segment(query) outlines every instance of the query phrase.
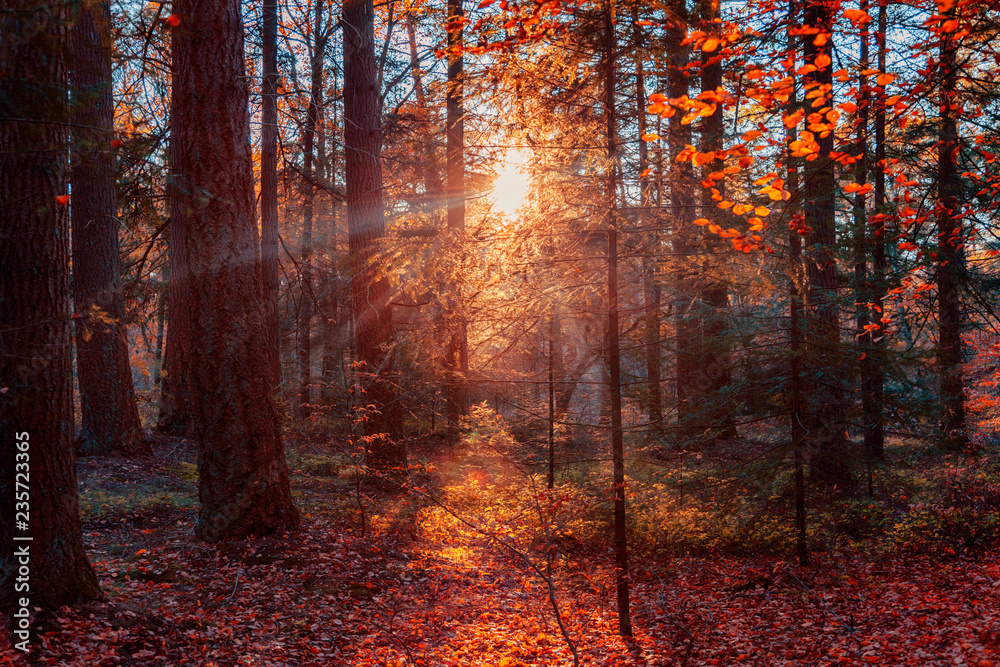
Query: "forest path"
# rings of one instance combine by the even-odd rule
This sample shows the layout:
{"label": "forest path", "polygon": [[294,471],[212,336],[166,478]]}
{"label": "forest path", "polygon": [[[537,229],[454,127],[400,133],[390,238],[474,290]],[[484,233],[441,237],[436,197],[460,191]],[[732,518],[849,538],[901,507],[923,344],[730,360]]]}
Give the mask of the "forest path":
{"label": "forest path", "polygon": [[[349,479],[293,471],[296,501],[303,510],[302,528],[286,535],[209,546],[194,539],[190,451],[161,449],[148,461],[86,460],[79,462],[87,512],[83,535],[108,600],[33,619],[30,663],[68,665],[302,665],[551,666],[572,664],[541,579],[510,549],[455,519],[455,514],[507,541],[544,567],[544,545],[531,530],[532,514],[512,512],[521,499],[511,477],[482,478],[482,464],[440,449],[425,458],[455,490],[444,508],[412,494],[385,494],[367,488],[368,530],[363,538]],[[632,559],[632,611],[637,641],[629,645],[617,637],[609,548],[553,540],[555,595],[585,665],[973,665],[993,667],[1000,648],[1000,553],[942,559],[908,554],[876,563],[846,554],[817,554],[814,568],[801,569],[776,558],[674,557]],[[0,644],[0,664],[25,664],[24,656]]]}

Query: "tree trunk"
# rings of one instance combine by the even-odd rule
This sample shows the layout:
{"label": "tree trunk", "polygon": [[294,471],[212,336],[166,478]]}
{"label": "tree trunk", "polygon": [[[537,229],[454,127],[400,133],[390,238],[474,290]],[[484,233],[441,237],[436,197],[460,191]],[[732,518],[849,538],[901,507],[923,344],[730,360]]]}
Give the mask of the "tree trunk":
{"label": "tree trunk", "polygon": [[607,0],[605,7],[605,111],[607,127],[607,173],[606,196],[608,235],[608,363],[611,406],[611,424],[613,467],[615,560],[616,564],[616,589],[619,633],[625,637],[632,637],[630,610],[628,552],[626,526],[625,485],[620,367],[617,256],[617,202],[616,198],[617,178],[617,154],[615,88],[615,42],[613,12],[613,0]]}
{"label": "tree trunk", "polygon": [[262,22],[263,70],[262,74],[260,214],[261,220],[261,257],[264,310],[264,337],[267,354],[266,361],[272,375],[272,385],[276,391],[281,382],[279,290],[280,285],[277,173],[278,120],[277,115],[277,0],[264,0]]}
{"label": "tree trunk", "polygon": [[173,8],[181,22],[172,30],[171,197],[172,225],[182,231],[180,247],[174,248],[188,269],[183,299],[170,305],[184,309],[187,323],[188,378],[199,456],[198,460],[200,512],[196,535],[208,541],[274,533],[297,525],[299,516],[291,500],[268,352],[263,334],[264,320],[262,277],[255,221],[248,106],[240,3],[236,0],[176,0]]}
{"label": "tree trunk", "polygon": [[[647,413],[651,432],[659,434],[663,429],[663,412],[662,407],[660,329],[661,290],[656,275],[656,267],[659,260],[660,242],[658,231],[652,231],[652,242],[643,266],[645,309],[645,328],[644,332],[647,384]],[[637,129],[640,138],[647,134],[645,74],[641,45],[644,41],[642,30],[637,24],[638,16],[637,8],[633,5],[632,16],[634,29],[636,92]],[[649,223],[648,209],[651,205],[648,147],[644,139],[639,141],[639,172],[640,206],[638,216],[639,226],[644,229]]]}
{"label": "tree trunk", "polygon": [[[193,418],[188,378],[190,367],[188,355],[190,337],[188,316],[184,301],[186,297],[188,274],[186,260],[181,250],[185,231],[171,219],[167,234],[168,252],[167,319],[166,342],[161,373],[160,396],[160,406],[156,430],[176,436],[190,436]],[[174,201],[168,196],[168,206],[173,207]]]}
{"label": "tree trunk", "polygon": [[[965,263],[961,217],[960,186],[957,167],[958,143],[958,125],[954,109],[957,82],[956,45],[951,33],[943,32],[940,38],[940,133],[938,145],[938,192],[937,215],[938,264],[937,268],[938,296],[940,391],[942,411],[941,422],[943,445],[952,451],[963,451],[969,444],[965,421],[964,382],[962,373],[961,306],[961,279]],[[944,15],[953,20],[958,14],[952,6]]]}
{"label": "tree trunk", "polygon": [[[808,310],[806,339],[810,349],[809,357],[816,365],[809,382],[813,388],[806,423],[813,471],[820,477],[832,482],[842,482],[850,475],[846,449],[847,439],[844,418],[845,399],[841,368],[844,363],[840,356],[838,285],[835,256],[835,161],[830,158],[835,135],[831,132],[825,137],[817,132],[814,139],[818,146],[814,160],[807,161],[804,176],[804,209],[806,225],[812,229],[807,238],[808,251],[807,264],[809,283],[806,305]],[[816,38],[803,40],[804,62],[819,68],[805,77],[805,85],[832,86],[833,15],[828,5],[820,0],[807,0],[804,5],[804,25],[818,30]],[[807,111],[811,112],[833,104],[832,92],[811,99]],[[817,58],[824,58],[826,62],[817,64]],[[826,40],[817,39],[821,34]]]}
{"label": "tree trunk", "polygon": [[[463,33],[461,21],[464,17],[463,0],[448,0],[448,59],[446,103],[447,111],[447,186],[448,202],[447,225],[454,239],[461,245],[465,227],[465,179],[463,86],[464,82]],[[467,326],[462,313],[462,282],[457,280],[451,288],[455,291],[446,298],[450,309],[445,315],[449,331],[445,358],[446,396],[449,430],[449,435],[454,440],[457,436],[460,419],[467,413]]]}
{"label": "tree trunk", "polygon": [[[735,438],[738,434],[732,423],[729,404],[719,396],[720,391],[731,383],[732,354],[728,338],[728,320],[729,298],[727,285],[722,278],[724,260],[720,261],[724,246],[719,236],[704,230],[702,248],[706,254],[700,282],[701,320],[703,331],[701,361],[699,365],[697,400],[705,414],[699,418],[705,429],[726,438]],[[723,104],[719,103],[712,114],[702,120],[699,152],[706,153],[723,150],[724,118]],[[722,86],[722,71],[721,56],[715,51],[703,51],[701,63],[701,89],[704,94],[713,96]],[[719,0],[700,0],[700,15],[703,30],[710,34],[718,35]],[[701,187],[701,216],[713,220],[726,217],[728,213],[716,207],[711,189]],[[714,161],[703,166],[702,179],[709,179],[709,174],[717,169],[719,164]],[[720,182],[716,188],[724,195],[724,186]]]}
{"label": "tree trunk", "polygon": [[[683,437],[690,436],[695,393],[694,381],[697,375],[701,347],[699,321],[693,307],[690,286],[697,275],[697,269],[691,261],[690,224],[695,217],[693,194],[695,186],[693,168],[690,162],[676,159],[692,142],[690,125],[681,124],[682,114],[676,113],[670,118],[669,135],[670,190],[672,225],[672,246],[674,257],[674,285],[675,293],[673,306],[675,331],[677,421]],[[671,12],[679,18],[664,31],[668,56],[668,98],[681,98],[689,93],[689,83],[685,72],[688,61],[687,47],[681,43],[686,35],[687,10],[683,1],[675,0]]]}
{"label": "tree trunk", "polygon": [[[800,357],[803,345],[802,318],[802,296],[806,281],[802,259],[800,230],[804,217],[799,210],[801,202],[796,201],[792,207],[791,223],[789,227],[789,260],[788,271],[790,306],[790,407],[789,411],[794,467],[795,543],[799,565],[804,567],[809,563],[806,527],[807,516],[805,502],[805,462],[806,432],[803,421],[803,381]],[[799,197],[799,158],[793,157],[791,149],[787,149],[787,187],[794,197]],[[795,125],[786,128],[786,147],[791,146],[797,139],[797,130]],[[787,115],[794,113],[798,106],[797,93],[794,87],[789,100]],[[796,49],[794,35],[788,34],[788,55],[794,60]],[[795,25],[796,0],[789,0],[789,25]]]}
{"label": "tree trunk", "polygon": [[[873,341],[877,334],[870,327],[873,301],[877,298],[867,266],[869,249],[874,246],[869,239],[866,191],[860,190],[855,194],[854,209],[854,285],[856,309],[856,336],[858,343],[860,379],[859,388],[862,407],[862,426],[866,457],[870,460],[874,457],[880,457],[880,453],[873,443],[881,416],[881,410],[876,407]],[[862,186],[867,184],[869,161],[868,130],[871,100],[871,94],[867,75],[861,74],[859,85],[860,96],[857,126],[857,144],[856,153],[860,158],[855,164],[855,182]],[[860,30],[859,67],[863,72],[869,68],[869,31],[866,22]],[[860,10],[868,12],[868,0],[861,0]]]}
{"label": "tree trunk", "polygon": [[[875,164],[873,202],[877,222],[872,230],[872,300],[880,314],[884,313],[882,306],[886,290],[885,222],[888,215],[886,208],[886,172],[885,167],[886,115],[884,86],[879,86],[875,119]],[[865,448],[869,456],[881,460],[884,456],[884,424],[885,340],[883,336],[874,334],[871,344],[871,399],[872,419],[865,435]],[[886,73],[887,0],[879,0],[878,28],[876,38],[878,53],[878,68],[880,73]]]}
{"label": "tree trunk", "polygon": [[430,210],[433,219],[434,218],[442,188],[441,180],[438,168],[434,140],[431,132],[430,113],[423,84],[418,53],[414,20],[414,15],[411,10],[407,15],[406,21],[411,61],[411,70],[417,104],[421,122],[424,145],[424,155],[425,163],[423,168],[425,201]]}
{"label": "tree trunk", "polygon": [[72,216],[73,292],[77,317],[77,368],[81,402],[82,427],[77,440],[78,451],[84,455],[144,455],[152,453],[142,431],[131,374],[123,305],[115,175],[110,142],[113,138],[113,116],[111,60],[112,50],[110,5],[103,3],[82,6],[72,32],[73,51],[72,92],[74,99],[74,145],[72,155]]}
{"label": "tree trunk", "polygon": [[314,143],[323,103],[323,62],[325,54],[326,37],[323,33],[325,27],[322,22],[323,0],[317,0],[315,4],[315,16],[313,28],[313,41],[310,57],[310,95],[303,141],[303,222],[300,258],[300,302],[298,326],[299,411],[299,418],[306,419],[311,413],[310,393],[312,382],[311,327],[314,299],[312,273],[312,241],[315,195]]}
{"label": "tree trunk", "polygon": [[373,470],[386,471],[405,465],[406,456],[405,447],[398,440],[401,423],[401,411],[393,381],[394,361],[394,337],[389,300],[389,282],[382,273],[376,253],[385,228],[382,192],[380,105],[374,49],[374,12],[372,0],[345,0],[343,11],[344,32],[345,112],[345,164],[349,246],[352,268],[352,288],[355,335],[358,359],[363,365],[363,385],[367,404],[371,406],[365,415],[367,463]]}
{"label": "tree trunk", "polygon": [[[64,605],[102,597],[97,578],[85,554],[80,524],[73,444],[69,219],[69,207],[55,199],[66,195],[68,176],[67,58],[70,48],[70,20],[62,3],[41,4],[18,0],[8,3],[0,21],[0,68],[4,73],[0,80],[0,239],[0,446],[0,495],[8,505],[0,513],[0,604],[7,620],[11,609],[24,607],[20,599],[55,610]],[[35,642],[25,625],[10,640]],[[38,15],[52,19],[39,28]],[[6,120],[13,118],[35,119],[39,122]]]}

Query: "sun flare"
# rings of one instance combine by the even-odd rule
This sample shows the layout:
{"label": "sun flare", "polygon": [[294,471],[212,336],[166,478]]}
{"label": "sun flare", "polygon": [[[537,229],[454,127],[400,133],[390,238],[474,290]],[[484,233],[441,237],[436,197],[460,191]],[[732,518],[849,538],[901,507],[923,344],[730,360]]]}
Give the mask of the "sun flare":
{"label": "sun flare", "polygon": [[519,150],[511,150],[506,153],[500,162],[496,180],[494,181],[492,197],[494,209],[499,211],[509,218],[513,218],[517,210],[524,204],[529,188],[529,177],[524,171],[528,157]]}

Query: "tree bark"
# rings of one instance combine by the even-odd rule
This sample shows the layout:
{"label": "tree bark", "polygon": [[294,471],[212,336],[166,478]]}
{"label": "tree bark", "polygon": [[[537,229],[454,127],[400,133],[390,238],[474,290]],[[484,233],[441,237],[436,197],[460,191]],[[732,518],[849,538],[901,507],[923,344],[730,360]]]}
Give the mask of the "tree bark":
{"label": "tree bark", "polygon": [[[878,216],[872,230],[872,300],[880,314],[884,312],[882,305],[886,289],[885,222],[888,216],[886,208],[886,167],[885,160],[886,124],[885,93],[884,86],[879,86],[877,93],[877,103],[875,117],[875,136],[873,208]],[[865,435],[865,447],[868,455],[880,460],[884,457],[884,425],[885,339],[880,334],[871,341],[871,397],[872,421]],[[876,35],[876,44],[878,52],[878,68],[880,73],[886,73],[887,0],[879,0],[878,27]]]}
{"label": "tree bark", "polygon": [[[650,429],[655,434],[663,433],[663,416],[661,382],[661,353],[660,340],[661,290],[656,274],[656,267],[659,261],[660,243],[659,232],[653,231],[649,256],[644,261],[643,272],[645,307],[645,325],[644,332],[647,390],[647,412]],[[633,6],[632,15],[634,28],[633,37],[635,52],[636,98],[637,128],[640,138],[647,134],[647,123],[645,77],[643,52],[640,45],[645,41],[641,28],[637,25],[638,17],[637,7]],[[638,216],[640,229],[649,223],[648,209],[651,205],[648,146],[644,139],[639,141],[639,172],[640,206]]]}
{"label": "tree bark", "polygon": [[[846,449],[847,438],[844,419],[845,402],[840,353],[838,286],[835,257],[835,161],[831,159],[834,137],[830,131],[825,137],[817,132],[814,138],[818,148],[804,168],[804,197],[803,208],[807,226],[813,230],[806,237],[808,249],[807,264],[809,287],[806,297],[807,317],[806,341],[810,349],[809,357],[815,364],[810,383],[813,387],[806,424],[813,471],[821,478],[835,483],[844,481],[850,475]],[[833,105],[832,86],[832,65],[829,61],[821,67],[815,61],[822,56],[830,61],[833,53],[832,10],[823,0],[807,0],[804,4],[804,26],[819,31],[813,39],[803,39],[804,62],[819,68],[805,77],[805,85],[818,84],[818,90],[831,91],[810,99],[805,111],[810,112]]]}
{"label": "tree bark", "polygon": [[291,499],[268,353],[263,333],[264,319],[262,280],[254,207],[247,90],[240,5],[239,0],[177,0],[172,8],[181,21],[172,31],[171,211],[173,228],[182,230],[180,247],[175,248],[188,270],[181,302],[170,304],[183,310],[187,320],[188,379],[199,456],[198,460],[200,512],[195,534],[207,541],[268,534],[294,527],[300,519]]}
{"label": "tree bark", "polygon": [[[448,20],[446,24],[448,47],[447,89],[446,93],[447,125],[446,139],[447,147],[447,226],[460,248],[465,229],[465,170],[464,129],[464,58],[462,52],[464,46],[462,24],[464,13],[462,0],[448,0]],[[462,313],[462,283],[457,279],[447,300],[449,307],[445,316],[449,332],[445,358],[446,394],[449,436],[453,440],[457,438],[460,420],[467,412],[467,326]]]}
{"label": "tree bark", "polygon": [[112,98],[111,62],[112,50],[110,5],[102,3],[82,5],[72,31],[73,63],[71,79],[74,102],[74,123],[71,179],[73,192],[72,221],[73,293],[78,320],[76,329],[77,367],[81,404],[82,428],[77,439],[78,451],[84,455],[145,455],[152,452],[142,432],[131,374],[124,314],[118,229],[116,184],[112,149],[114,108]]}
{"label": "tree bark", "polygon": [[[953,107],[957,86],[956,43],[949,32],[942,32],[940,39],[940,133],[938,145],[938,192],[937,215],[938,262],[937,269],[938,293],[939,347],[938,356],[940,372],[941,422],[943,444],[948,449],[960,452],[969,446],[965,420],[964,381],[962,372],[961,307],[961,280],[965,263],[957,157],[959,149],[958,122]],[[944,15],[953,20],[958,14],[952,6]]]}
{"label": "tree bark", "polygon": [[[60,606],[102,597],[97,578],[86,556],[81,534],[73,444],[73,404],[72,399],[69,208],[55,198],[67,195],[69,122],[67,60],[70,49],[70,18],[63,3],[12,0],[0,18],[0,68],[0,239],[0,447],[0,495],[8,504],[0,514],[0,603],[5,615],[25,597],[32,603],[57,611]],[[30,590],[14,590],[22,564],[28,572]],[[14,554],[26,549],[25,561]]]}
{"label": "tree bark", "polygon": [[625,638],[633,635],[630,614],[629,572],[625,498],[626,494],[624,464],[619,335],[619,314],[617,254],[617,158],[615,80],[615,45],[613,0],[605,0],[605,111],[607,127],[607,173],[606,196],[608,235],[608,356],[613,467],[614,511],[614,533],[616,572],[616,591],[619,633]]}
{"label": "tree bark", "polygon": [[[700,284],[702,339],[702,352],[698,375],[697,402],[705,413],[698,418],[704,429],[725,438],[735,438],[738,434],[731,422],[730,407],[718,394],[731,382],[732,354],[728,337],[728,319],[729,301],[728,288],[722,277],[723,272],[721,255],[724,247],[719,237],[705,230],[702,236],[702,250],[705,254]],[[702,120],[699,151],[703,154],[723,150],[724,118],[723,104],[719,103],[712,114]],[[701,59],[701,90],[706,95],[716,94],[722,86],[722,61],[717,51],[703,51]],[[712,35],[718,35],[719,0],[700,0],[700,16],[703,30]],[[724,218],[728,213],[716,207],[711,189],[701,187],[701,217],[712,219]],[[704,166],[702,174],[703,181],[719,164],[713,161]],[[724,186],[720,183],[716,188],[724,195]]]}
{"label": "tree bark", "polygon": [[[692,436],[691,421],[694,410],[695,385],[701,348],[699,319],[694,311],[690,288],[697,275],[697,268],[692,264],[689,226],[695,216],[693,194],[695,186],[693,168],[690,162],[676,159],[692,142],[690,125],[681,124],[682,114],[676,113],[670,118],[669,133],[670,194],[672,221],[672,248],[674,256],[674,311],[675,338],[677,422],[683,436]],[[687,48],[682,42],[686,34],[688,14],[684,2],[675,0],[671,6],[675,19],[671,21],[665,32],[668,56],[668,98],[681,98],[689,93],[689,82],[685,72],[689,57]]]}
{"label": "tree bark", "polygon": [[264,0],[262,22],[263,69],[262,73],[260,214],[261,218],[261,255],[263,298],[265,307],[264,336],[267,357],[266,361],[272,376],[272,386],[276,391],[281,382],[279,290],[280,286],[277,164],[278,123],[277,112],[277,0]]}
{"label": "tree bark", "polygon": [[345,0],[343,10],[344,33],[345,111],[345,167],[349,246],[352,270],[352,295],[358,360],[363,364],[362,375],[366,410],[365,423],[367,465],[377,471],[388,471],[406,464],[405,446],[398,440],[401,423],[401,410],[393,381],[394,361],[394,337],[389,300],[389,282],[380,269],[377,250],[385,229],[380,155],[381,145],[381,114],[374,49],[374,12],[372,0]]}
{"label": "tree bark", "polygon": [[321,122],[321,112],[323,101],[323,62],[325,55],[326,38],[322,21],[323,0],[316,0],[312,47],[310,55],[310,97],[303,140],[303,222],[300,258],[300,303],[298,325],[299,417],[306,420],[311,413],[310,392],[312,383],[311,374],[312,359],[311,348],[311,327],[314,299],[312,273],[312,242],[315,196],[314,153],[317,128]]}

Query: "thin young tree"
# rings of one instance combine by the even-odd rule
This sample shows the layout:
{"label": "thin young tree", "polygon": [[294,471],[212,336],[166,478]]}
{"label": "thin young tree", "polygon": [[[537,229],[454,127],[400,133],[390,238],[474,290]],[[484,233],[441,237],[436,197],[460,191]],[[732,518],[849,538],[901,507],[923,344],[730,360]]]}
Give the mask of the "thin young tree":
{"label": "thin young tree", "polygon": [[261,180],[260,184],[261,256],[263,295],[265,307],[264,333],[268,367],[273,376],[272,384],[276,389],[281,382],[279,330],[280,326],[279,293],[280,285],[277,156],[278,131],[277,98],[278,71],[277,66],[277,0],[264,0],[262,20],[262,54],[263,60],[261,114]]}
{"label": "thin young tree", "polygon": [[[448,44],[448,58],[446,103],[447,227],[459,244],[465,229],[466,206],[465,199],[465,117],[463,91],[464,80],[463,29],[464,12],[462,0],[448,0],[447,40]],[[445,355],[446,393],[449,433],[452,438],[457,437],[459,421],[467,411],[466,386],[468,366],[467,324],[461,314],[462,286],[459,282],[451,288],[457,292],[448,296],[449,311],[446,315],[448,330],[448,340]]]}
{"label": "thin young tree", "polygon": [[300,517],[292,502],[265,340],[262,277],[255,220],[247,87],[240,6],[239,0],[178,0],[172,7],[179,24],[172,30],[171,178],[169,187],[173,232],[180,230],[180,244],[173,234],[170,241],[188,269],[181,300],[170,305],[183,311],[187,324],[188,379],[195,434],[199,448],[198,462],[200,511],[196,534],[207,541],[273,533],[296,526]]}
{"label": "thin young tree", "polygon": [[603,56],[604,64],[604,108],[606,124],[607,169],[605,199],[608,242],[607,248],[608,270],[607,305],[608,309],[607,344],[613,468],[614,508],[614,540],[616,571],[616,591],[619,633],[626,638],[633,635],[630,612],[628,546],[626,527],[625,484],[619,332],[618,261],[617,236],[618,232],[617,187],[617,133],[615,87],[616,71],[615,61],[616,43],[613,0],[605,0],[604,15],[605,48]]}
{"label": "thin young tree", "polygon": [[[82,538],[73,446],[74,437],[71,353],[70,261],[68,187],[69,122],[67,61],[71,46],[68,7],[65,3],[12,0],[0,18],[0,124],[0,274],[0,494],[9,505],[0,513],[0,536],[5,546],[0,557],[0,608],[11,610],[22,597],[49,609],[101,597],[98,580],[86,556]],[[15,591],[15,578],[23,564],[30,571],[29,591]]]}

